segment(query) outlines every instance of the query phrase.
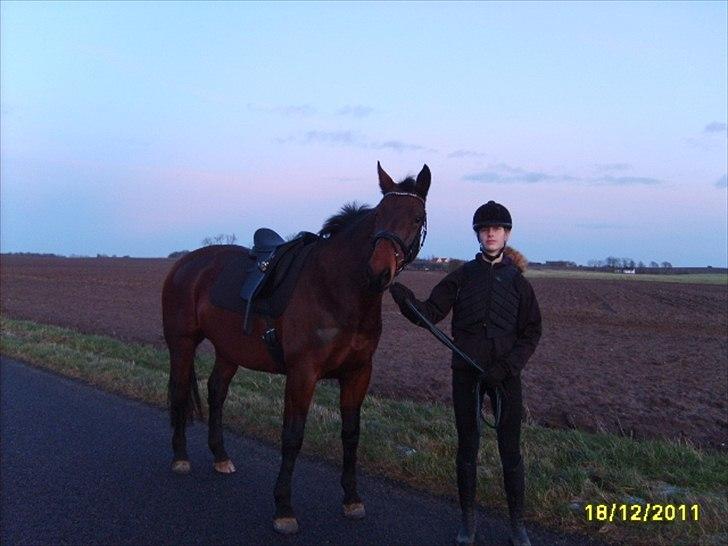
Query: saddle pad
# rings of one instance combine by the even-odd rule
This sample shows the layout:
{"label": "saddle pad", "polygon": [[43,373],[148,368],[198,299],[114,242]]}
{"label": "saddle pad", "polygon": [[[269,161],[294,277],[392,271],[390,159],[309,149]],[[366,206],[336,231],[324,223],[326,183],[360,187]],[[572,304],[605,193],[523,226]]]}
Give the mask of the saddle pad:
{"label": "saddle pad", "polygon": [[[293,291],[302,268],[310,252],[317,245],[309,244],[299,244],[282,254],[274,266],[271,276],[267,279],[253,302],[252,313],[274,317],[278,317],[284,312]],[[210,292],[210,301],[215,306],[244,315],[247,302],[239,296],[245,278],[249,271],[257,267],[255,259],[244,254],[231,257],[228,263],[223,267]]]}
{"label": "saddle pad", "polygon": [[239,296],[242,285],[248,270],[251,264],[255,268],[255,261],[246,254],[232,256],[227,263],[222,269],[214,283],[210,292],[210,301],[214,306],[241,314],[245,312],[246,301]]}

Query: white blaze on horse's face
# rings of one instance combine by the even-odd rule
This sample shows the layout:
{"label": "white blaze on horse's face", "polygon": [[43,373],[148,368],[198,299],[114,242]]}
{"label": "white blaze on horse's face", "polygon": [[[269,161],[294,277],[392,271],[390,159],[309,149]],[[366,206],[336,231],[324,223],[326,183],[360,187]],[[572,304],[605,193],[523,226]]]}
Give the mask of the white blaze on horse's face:
{"label": "white blaze on horse's face", "polygon": [[370,283],[375,290],[384,291],[399,272],[414,259],[424,238],[426,221],[425,200],[430,183],[430,172],[425,164],[416,181],[410,177],[397,185],[378,163],[380,187],[384,196],[375,210],[375,224],[372,237],[373,250],[368,264]]}

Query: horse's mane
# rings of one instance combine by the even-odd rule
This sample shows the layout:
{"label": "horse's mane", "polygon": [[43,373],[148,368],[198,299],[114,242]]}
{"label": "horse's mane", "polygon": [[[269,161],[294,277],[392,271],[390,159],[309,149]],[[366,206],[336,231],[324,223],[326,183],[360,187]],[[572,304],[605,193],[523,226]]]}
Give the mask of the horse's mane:
{"label": "horse's mane", "polygon": [[[368,214],[372,210],[371,206],[364,204],[359,204],[355,201],[344,204],[339,212],[327,219],[318,234],[322,237],[327,238],[337,234],[344,230],[348,226],[356,222]],[[421,195],[424,200],[425,196],[421,194],[417,187],[417,182],[412,176],[408,176],[396,184],[396,191],[414,193]],[[386,194],[383,189],[381,193]]]}
{"label": "horse's mane", "polygon": [[[396,191],[413,193],[417,193],[416,180],[412,176],[408,176],[396,184]],[[385,191],[382,189],[382,194],[386,195]]]}
{"label": "horse's mane", "polygon": [[328,218],[324,223],[318,234],[322,237],[327,238],[341,232],[348,226],[356,222],[371,212],[372,208],[365,204],[359,204],[356,201],[344,204],[338,213]]}

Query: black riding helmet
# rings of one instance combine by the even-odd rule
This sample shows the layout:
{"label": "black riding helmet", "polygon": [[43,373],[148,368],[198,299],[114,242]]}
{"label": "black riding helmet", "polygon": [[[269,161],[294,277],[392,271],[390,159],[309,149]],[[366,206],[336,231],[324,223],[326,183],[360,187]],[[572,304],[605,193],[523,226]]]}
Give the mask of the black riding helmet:
{"label": "black riding helmet", "polygon": [[481,229],[485,227],[497,226],[501,226],[507,229],[512,229],[512,219],[508,209],[504,206],[491,200],[479,207],[474,214],[472,223],[473,229],[476,233]]}

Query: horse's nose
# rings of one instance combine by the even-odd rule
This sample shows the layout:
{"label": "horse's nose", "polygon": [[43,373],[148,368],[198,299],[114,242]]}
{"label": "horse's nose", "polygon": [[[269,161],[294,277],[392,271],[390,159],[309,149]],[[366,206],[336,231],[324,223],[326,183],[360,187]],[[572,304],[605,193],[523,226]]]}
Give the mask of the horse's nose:
{"label": "horse's nose", "polygon": [[377,292],[383,292],[391,279],[391,271],[387,268],[377,275],[372,270],[369,266],[368,271],[369,285],[371,289]]}
{"label": "horse's nose", "polygon": [[387,286],[391,278],[391,274],[389,269],[388,268],[384,270],[383,270],[379,277],[380,289],[381,290],[383,291]]}

